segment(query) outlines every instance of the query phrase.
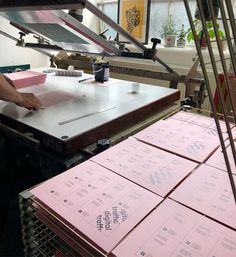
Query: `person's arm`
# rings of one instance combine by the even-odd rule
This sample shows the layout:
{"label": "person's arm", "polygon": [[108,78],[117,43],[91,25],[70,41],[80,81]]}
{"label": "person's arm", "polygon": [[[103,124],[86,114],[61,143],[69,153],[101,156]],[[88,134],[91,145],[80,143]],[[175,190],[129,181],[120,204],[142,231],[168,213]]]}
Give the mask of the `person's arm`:
{"label": "person's arm", "polygon": [[2,74],[0,74],[0,100],[2,100],[15,103],[16,104],[19,106],[24,107],[28,109],[39,109],[41,105],[39,100],[31,93],[23,93],[19,92],[9,83],[8,82]]}

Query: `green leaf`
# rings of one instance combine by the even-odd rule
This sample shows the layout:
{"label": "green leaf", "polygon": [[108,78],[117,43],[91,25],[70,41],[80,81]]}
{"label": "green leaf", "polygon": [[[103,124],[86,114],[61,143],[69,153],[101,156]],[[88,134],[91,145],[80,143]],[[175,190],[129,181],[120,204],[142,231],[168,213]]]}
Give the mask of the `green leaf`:
{"label": "green leaf", "polygon": [[220,39],[223,39],[225,36],[223,31],[218,31],[218,32]]}
{"label": "green leaf", "polygon": [[208,29],[214,28],[213,27],[213,26],[212,22],[207,22],[206,24]]}
{"label": "green leaf", "polygon": [[187,36],[187,40],[189,43],[192,39],[193,41],[193,34],[191,30],[190,34],[189,32]]}
{"label": "green leaf", "polygon": [[213,39],[215,37],[215,33],[213,29],[212,29],[208,31],[208,34],[211,39]]}

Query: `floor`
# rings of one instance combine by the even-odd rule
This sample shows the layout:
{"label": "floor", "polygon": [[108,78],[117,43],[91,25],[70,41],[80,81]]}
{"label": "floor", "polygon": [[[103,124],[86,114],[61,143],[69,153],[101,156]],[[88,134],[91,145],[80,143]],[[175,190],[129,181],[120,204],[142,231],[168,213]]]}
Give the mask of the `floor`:
{"label": "floor", "polygon": [[23,256],[23,246],[21,240],[21,236],[20,215],[19,208],[17,202],[17,193],[14,187],[9,186],[5,187],[1,185],[1,195],[7,195],[7,197],[4,197],[4,200],[1,199],[1,206],[0,210],[1,214],[1,223],[0,246],[0,256]]}
{"label": "floor", "polygon": [[4,144],[3,140],[0,137],[0,205],[0,257],[15,256],[24,256],[23,251],[23,246],[22,242],[21,229],[20,212],[18,204],[18,194],[24,190],[40,182],[40,177],[36,172],[32,173],[32,168],[26,166],[20,167],[17,164],[16,157],[17,153],[7,148],[7,144]]}

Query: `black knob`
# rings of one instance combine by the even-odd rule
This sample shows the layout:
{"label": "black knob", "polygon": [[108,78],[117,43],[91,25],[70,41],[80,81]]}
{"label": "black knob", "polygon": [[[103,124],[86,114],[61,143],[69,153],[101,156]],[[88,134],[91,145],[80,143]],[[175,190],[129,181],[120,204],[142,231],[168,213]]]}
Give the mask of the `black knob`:
{"label": "black knob", "polygon": [[151,41],[153,44],[152,49],[156,49],[157,44],[161,43],[161,40],[156,38],[152,38]]}
{"label": "black knob", "polygon": [[24,32],[19,32],[20,36],[20,39],[24,38],[22,37],[26,35]]}
{"label": "black knob", "polygon": [[108,139],[101,139],[97,141],[97,153],[99,153],[109,148],[110,146],[110,140]]}

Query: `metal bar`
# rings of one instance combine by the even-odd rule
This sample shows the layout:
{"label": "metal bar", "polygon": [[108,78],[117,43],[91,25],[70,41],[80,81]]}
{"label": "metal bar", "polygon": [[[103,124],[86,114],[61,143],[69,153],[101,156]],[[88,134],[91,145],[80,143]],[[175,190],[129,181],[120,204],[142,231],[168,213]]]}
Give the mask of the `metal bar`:
{"label": "metal bar", "polygon": [[[236,119],[235,117],[236,111],[234,107],[232,99],[232,95],[229,88],[230,87],[229,83],[230,84],[226,65],[222,48],[220,44],[220,40],[217,31],[216,17],[215,16],[212,1],[210,1],[209,7],[210,11],[212,14],[212,18],[213,26],[215,33],[220,56],[223,69],[224,73],[224,76],[226,84],[226,88],[227,88],[230,99],[231,106],[233,111],[234,118],[234,122]],[[220,99],[225,122],[227,128],[227,132],[229,136],[229,139],[234,160],[234,164],[236,165],[236,154],[234,142],[229,122],[228,117],[224,108],[224,98],[222,92],[220,88],[220,83],[218,80],[217,82],[217,86],[219,86],[218,91],[219,91]],[[229,162],[229,167],[227,167],[227,170],[231,185],[233,193],[234,193],[235,201],[236,203],[236,189],[232,171]],[[214,60],[214,56],[212,56],[212,65],[214,69],[215,73],[215,77],[219,80],[216,65]],[[223,146],[221,145],[222,149],[225,148],[225,151],[223,150],[225,160],[228,158],[227,151],[224,143]],[[211,48],[211,45],[209,45],[209,49],[210,55],[213,55],[213,52]],[[224,8],[222,4],[221,3],[221,7]]]}
{"label": "metal bar", "polygon": [[[145,77],[153,79],[158,79],[168,81],[174,81],[182,83],[186,82],[185,81],[185,76],[183,75],[176,77],[174,73],[161,72],[157,71],[146,70],[133,68],[123,67],[118,66],[111,64],[110,67],[110,72],[117,73],[119,73],[134,76]],[[198,82],[200,81],[196,81],[194,82]]]}
{"label": "metal bar", "polygon": [[[229,88],[230,86],[229,76],[226,65],[224,56],[223,55],[222,51],[220,51],[220,58],[222,62],[224,72],[224,76],[226,81],[227,90],[229,95],[230,104],[233,110],[234,122],[236,121],[236,111],[235,107],[233,103],[233,99],[231,91]],[[230,34],[228,24],[224,19],[226,16],[224,5],[221,1],[220,4],[221,14],[223,18],[223,21],[226,36],[229,50],[230,54],[231,57],[234,56],[234,52],[232,43],[230,39],[229,40]],[[231,58],[232,66],[233,64],[233,68],[235,71],[236,67],[235,58]],[[219,48],[219,40],[218,33],[214,33],[216,34],[217,44]],[[214,21],[214,29],[216,25]],[[220,50],[220,48],[218,49]]]}
{"label": "metal bar", "polygon": [[[204,59],[202,54],[201,49],[200,43],[195,29],[189,4],[187,0],[184,0],[184,2],[186,10],[188,16],[194,39],[197,51],[201,65],[203,74],[204,75],[205,83],[207,89],[210,102],[217,129],[221,145],[223,146],[222,149],[225,154],[226,158],[225,159],[227,170],[229,166],[230,170],[230,166],[229,161],[224,143],[224,141],[219,121],[217,117],[217,113],[216,108],[213,97],[211,91],[209,79],[208,77],[206,68],[204,64]],[[203,9],[202,4],[200,0],[197,0],[198,5],[200,14],[203,18],[202,22],[204,23],[205,21]],[[234,181],[232,184],[232,176],[230,176],[230,181],[235,201],[236,203],[236,192],[234,184]],[[205,34],[207,34],[207,30],[205,25],[204,31],[205,29]],[[208,38],[208,43],[209,41],[209,36]]]}
{"label": "metal bar", "polygon": [[[234,71],[234,75],[236,76],[236,62],[235,57],[236,53],[234,49],[233,48],[231,40],[229,40],[229,38],[231,39],[231,36],[226,19],[225,9],[224,6],[220,0],[220,2],[221,14],[223,18],[223,22],[226,35],[226,37],[228,41],[229,50],[231,57],[232,66]],[[229,0],[226,4],[228,14],[230,18],[229,18],[233,35],[234,45],[236,41],[236,31],[235,20],[233,10],[233,8]]]}
{"label": "metal bar", "polygon": [[[9,34],[1,30],[0,29],[0,34],[4,36],[17,42],[19,41],[17,37],[16,39],[14,36],[12,36]],[[38,49],[33,49],[36,51],[51,58],[52,57],[54,56],[42,50]]]}
{"label": "metal bar", "polygon": [[[216,81],[216,85],[218,90],[220,102],[227,130],[231,144],[233,144],[232,149],[234,148],[234,142],[232,136],[230,125],[228,119],[227,113],[225,108],[224,99],[221,88],[221,86],[218,75],[217,67],[215,63],[214,53],[213,52],[210,41],[206,24],[202,2],[201,0],[197,0],[203,28],[206,39],[208,46],[208,51],[212,62],[212,66],[215,76]],[[236,204],[236,189],[234,181],[230,163],[228,157],[227,151],[224,142],[221,129],[219,123],[217,116],[217,113],[213,111],[214,117],[216,124],[218,123],[217,128],[218,134],[220,139],[222,150],[224,157],[227,169],[230,182],[235,202]],[[217,42],[219,49],[219,51],[222,62],[223,69],[225,73],[224,75],[226,79],[226,83],[229,89],[229,82],[227,79],[227,71],[226,66],[223,59],[224,59],[223,52],[220,46],[220,42],[219,37],[216,31],[216,21],[212,3],[212,1],[208,1],[210,2],[209,7],[209,11],[211,12],[212,18],[212,23],[213,21],[216,37]],[[213,97],[211,91],[212,90],[208,90],[208,95],[213,99]],[[202,69],[205,69],[205,65],[202,65]],[[214,108],[215,108],[214,102],[213,100],[213,104]]]}
{"label": "metal bar", "polygon": [[[230,85],[227,69],[225,59],[222,48],[220,42],[219,35],[218,35],[216,27],[217,27],[216,20],[214,13],[212,2],[210,0],[210,4],[209,6],[212,13],[212,20],[214,31],[215,31],[216,39],[217,44],[221,62],[224,74],[226,85],[230,98],[231,105],[233,108],[232,104],[232,100],[231,93],[229,89],[229,83]],[[217,84],[219,92],[221,92],[221,87],[220,82],[218,76],[217,68],[215,64],[216,63],[215,60],[213,52],[211,46],[211,45],[208,41],[209,45],[209,50],[212,62],[212,65],[215,72],[215,77],[217,81]],[[228,121],[225,108],[224,110],[224,99],[222,94],[222,101],[221,103],[223,112],[225,119],[226,124]],[[229,135],[232,135],[231,132],[230,126],[227,126],[227,130],[229,127],[229,132],[228,130]],[[236,121],[235,111],[233,107],[234,118]],[[208,37],[208,34],[206,34],[206,37]]]}
{"label": "metal bar", "polygon": [[[203,63],[206,65],[212,64],[211,63],[211,61],[207,62]],[[218,59],[214,61],[216,62],[214,63],[221,62],[221,59]],[[224,59],[226,60],[231,60],[231,57],[227,57],[227,58]],[[211,40],[211,42],[212,42],[212,41]]]}
{"label": "metal bar", "polygon": [[[225,5],[226,3],[228,13],[231,26],[234,39],[235,41],[236,39],[236,26],[235,22],[234,11],[231,1],[227,0],[226,2],[225,0]],[[219,2],[221,2],[220,0]]]}
{"label": "metal bar", "polygon": [[58,123],[58,125],[64,125],[70,123],[74,121],[76,121],[80,119],[84,118],[97,114],[107,111],[117,108],[115,107],[111,107],[109,108],[108,108],[96,111],[97,112],[93,112],[80,116],[70,119],[63,121]]}

